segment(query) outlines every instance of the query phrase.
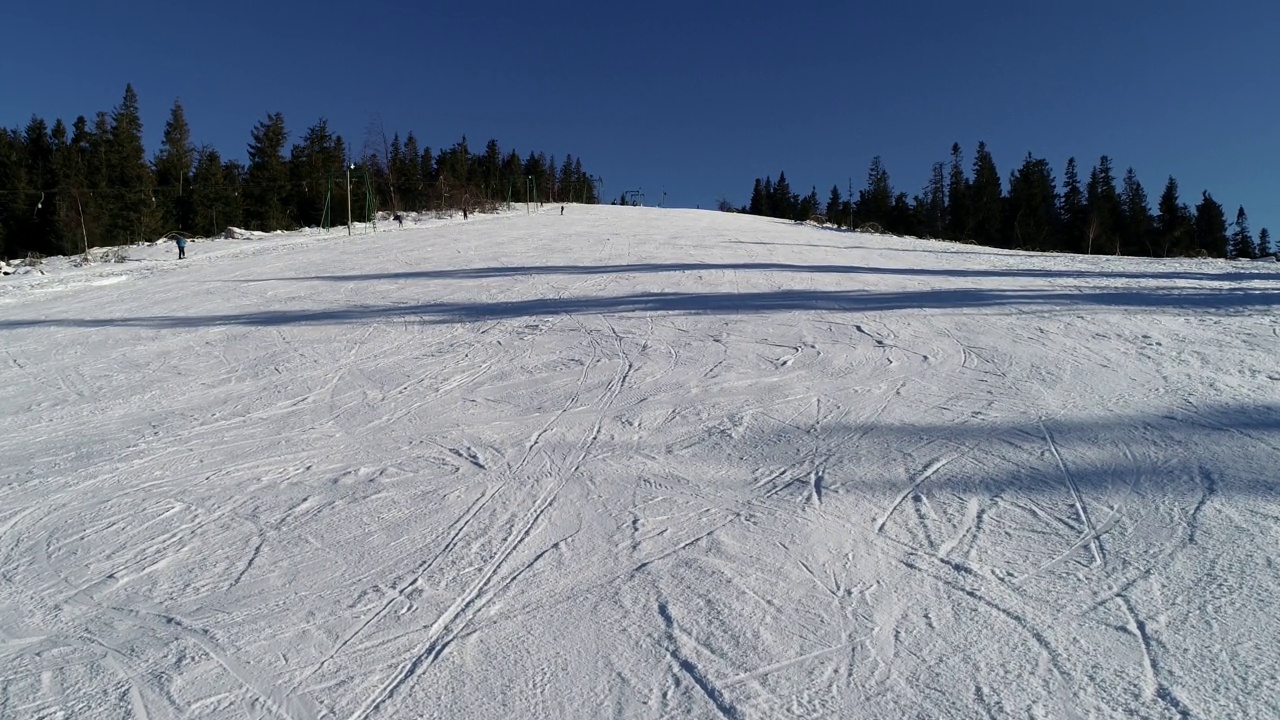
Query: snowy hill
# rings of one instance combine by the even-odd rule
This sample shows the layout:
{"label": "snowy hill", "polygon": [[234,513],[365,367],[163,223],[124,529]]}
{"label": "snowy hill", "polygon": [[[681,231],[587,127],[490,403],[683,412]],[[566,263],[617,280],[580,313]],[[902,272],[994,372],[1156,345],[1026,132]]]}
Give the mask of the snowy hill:
{"label": "snowy hill", "polygon": [[571,206],[565,216],[518,214],[355,235],[295,235],[191,244],[182,263],[171,244],[131,250],[129,262],[0,278],[0,717],[556,718],[1274,717],[1279,710],[1280,482],[1280,276],[1274,264],[1040,255],[864,235],[715,212]]}

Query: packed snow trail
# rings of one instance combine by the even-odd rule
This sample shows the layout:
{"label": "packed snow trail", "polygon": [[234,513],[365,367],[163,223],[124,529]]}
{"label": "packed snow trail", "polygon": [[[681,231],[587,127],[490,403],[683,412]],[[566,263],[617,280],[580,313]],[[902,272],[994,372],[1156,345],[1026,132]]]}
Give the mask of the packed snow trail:
{"label": "packed snow trail", "polygon": [[1280,321],[1277,265],[1046,255],[847,233],[725,213],[572,206],[568,212],[396,229],[355,237],[294,234],[238,244],[193,243],[180,264],[171,245],[132,250],[133,262],[19,279],[0,294],[0,717],[544,718],[1039,717],[1265,718],[1280,713],[1276,548],[1280,546]]}

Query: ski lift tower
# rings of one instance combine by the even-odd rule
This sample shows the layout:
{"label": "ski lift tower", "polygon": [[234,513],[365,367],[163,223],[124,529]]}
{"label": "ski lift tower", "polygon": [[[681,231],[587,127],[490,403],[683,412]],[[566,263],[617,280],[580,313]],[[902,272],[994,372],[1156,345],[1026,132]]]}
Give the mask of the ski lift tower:
{"label": "ski lift tower", "polygon": [[351,194],[350,190],[351,186],[351,178],[350,180],[351,171],[355,169],[354,163],[348,163],[346,170],[347,200],[348,236],[352,236],[352,222],[351,199]]}

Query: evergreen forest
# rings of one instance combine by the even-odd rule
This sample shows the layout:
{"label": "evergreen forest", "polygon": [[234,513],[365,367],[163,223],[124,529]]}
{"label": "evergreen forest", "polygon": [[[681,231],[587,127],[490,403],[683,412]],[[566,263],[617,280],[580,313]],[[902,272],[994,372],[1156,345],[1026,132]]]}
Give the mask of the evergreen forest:
{"label": "evergreen forest", "polygon": [[1117,188],[1117,172],[1110,157],[1102,156],[1083,179],[1075,157],[1067,160],[1060,183],[1048,160],[1029,154],[1004,183],[986,143],[979,143],[970,163],[959,144],[953,144],[949,160],[934,163],[924,189],[911,196],[894,188],[880,156],[872,159],[863,189],[832,187],[825,201],[813,187],[804,197],[793,191],[785,173],[755,180],[749,203],[737,211],[796,221],[817,221],[842,227],[1023,250],[1161,257],[1257,258],[1274,253],[1268,229],[1252,234],[1245,208],[1239,207],[1231,221],[1223,207],[1207,190],[1192,205],[1183,200],[1177,180],[1169,176],[1153,209],[1148,194],[1132,167],[1125,170]]}
{"label": "evergreen forest", "polygon": [[347,224],[348,195],[354,222],[372,219],[374,211],[485,211],[509,202],[597,202],[598,179],[587,174],[579,158],[502,150],[496,140],[489,140],[481,151],[473,151],[465,136],[450,147],[433,150],[412,133],[388,135],[376,117],[357,146],[333,131],[323,117],[299,133],[292,132],[281,113],[269,113],[249,130],[246,161],[237,160],[216,148],[195,143],[181,101],[173,102],[158,151],[149,157],[144,147],[138,95],[130,84],[118,106],[71,122],[32,117],[24,129],[0,129],[0,258],[76,254],[92,249],[153,240],[170,233],[212,237],[229,227],[268,231]]}

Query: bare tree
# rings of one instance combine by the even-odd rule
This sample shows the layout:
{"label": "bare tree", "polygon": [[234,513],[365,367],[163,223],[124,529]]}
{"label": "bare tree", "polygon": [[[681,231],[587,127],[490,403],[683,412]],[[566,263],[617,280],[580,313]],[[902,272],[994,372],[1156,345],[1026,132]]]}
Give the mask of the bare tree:
{"label": "bare tree", "polygon": [[366,166],[378,168],[386,173],[392,208],[399,208],[396,195],[394,171],[390,155],[390,146],[380,114],[375,113],[366,129],[363,151]]}
{"label": "bare tree", "polygon": [[1087,230],[1087,241],[1086,254],[1091,255],[1093,242],[1100,232],[1101,220],[1100,216],[1096,212],[1090,215],[1090,221]]}

